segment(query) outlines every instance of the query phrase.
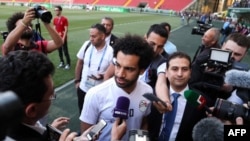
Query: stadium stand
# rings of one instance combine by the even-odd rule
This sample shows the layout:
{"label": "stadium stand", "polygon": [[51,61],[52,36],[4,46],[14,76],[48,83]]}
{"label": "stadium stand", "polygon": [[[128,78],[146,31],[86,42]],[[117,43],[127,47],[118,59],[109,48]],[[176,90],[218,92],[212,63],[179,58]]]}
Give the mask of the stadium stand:
{"label": "stadium stand", "polygon": [[61,1],[61,3],[73,2],[73,4],[80,4],[99,5],[106,5],[115,6],[134,7],[139,7],[137,6],[141,4],[139,3],[146,3],[147,7],[146,5],[147,8],[156,9],[163,9],[168,10],[181,11],[185,8],[192,3],[196,1],[197,0],[1,0],[4,2],[8,2],[27,3],[50,3],[50,1],[57,3],[57,2]]}
{"label": "stadium stand", "polygon": [[29,0],[29,3],[44,3],[49,2],[49,0]]}
{"label": "stadium stand", "polygon": [[181,11],[190,4],[196,0],[165,0],[161,7],[159,8],[161,9],[165,9],[177,11]]}
{"label": "stadium stand", "polygon": [[157,3],[157,1],[151,0],[133,0],[126,6],[131,7],[136,7],[141,3],[146,3],[149,5],[146,7],[149,7],[153,9],[154,7],[154,3]]}
{"label": "stadium stand", "polygon": [[98,0],[100,1],[96,4],[101,5],[105,5],[118,6],[122,6],[129,0]]}
{"label": "stadium stand", "polygon": [[11,0],[1,0],[1,2],[9,2]]}
{"label": "stadium stand", "polygon": [[1,0],[1,2],[5,2],[14,3],[47,3],[50,1],[48,0]]}

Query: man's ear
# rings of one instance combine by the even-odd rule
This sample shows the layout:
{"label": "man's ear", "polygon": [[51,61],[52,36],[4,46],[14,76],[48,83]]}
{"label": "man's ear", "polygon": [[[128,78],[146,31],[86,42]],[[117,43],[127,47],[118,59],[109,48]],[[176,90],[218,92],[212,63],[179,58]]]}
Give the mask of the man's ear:
{"label": "man's ear", "polygon": [[102,36],[104,37],[102,37],[104,41],[106,37],[106,34],[104,32]]}
{"label": "man's ear", "polygon": [[145,33],[144,38],[146,41],[147,39],[147,35]]}
{"label": "man's ear", "polygon": [[218,42],[215,40],[213,40],[212,43],[214,45]]}
{"label": "man's ear", "polygon": [[35,103],[31,103],[27,105],[25,109],[25,116],[29,118],[32,118],[36,116],[37,114],[37,104]]}

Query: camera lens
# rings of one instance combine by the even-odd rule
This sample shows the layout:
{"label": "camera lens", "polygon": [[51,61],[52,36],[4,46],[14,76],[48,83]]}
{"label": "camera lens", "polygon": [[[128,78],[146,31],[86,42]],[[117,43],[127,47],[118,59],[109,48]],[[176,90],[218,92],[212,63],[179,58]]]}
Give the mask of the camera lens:
{"label": "camera lens", "polygon": [[42,10],[38,10],[39,16],[42,21],[46,23],[50,23],[52,18],[52,15],[50,11]]}
{"label": "camera lens", "polygon": [[40,5],[36,5],[35,4],[34,9],[36,13],[36,16],[34,17],[39,18],[45,23],[50,23],[52,18],[52,16],[51,12],[43,9],[42,8]]}
{"label": "camera lens", "polygon": [[230,120],[230,121],[235,122],[235,120],[237,117],[241,117],[246,121],[250,121],[249,110],[241,105],[233,103],[232,102],[217,98],[215,105],[215,109],[214,110],[213,115],[221,119]]}

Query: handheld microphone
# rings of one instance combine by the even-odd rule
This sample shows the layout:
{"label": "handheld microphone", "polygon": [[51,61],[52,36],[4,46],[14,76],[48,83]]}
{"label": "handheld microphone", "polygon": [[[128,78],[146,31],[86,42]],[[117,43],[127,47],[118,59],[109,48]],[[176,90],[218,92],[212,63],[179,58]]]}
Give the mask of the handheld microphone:
{"label": "handheld microphone", "polygon": [[212,112],[206,105],[206,100],[203,96],[192,90],[186,90],[184,93],[184,97],[186,98],[188,103],[189,103],[193,106],[200,110],[200,109],[205,108],[208,113],[209,111],[210,115]]}
{"label": "handheld microphone", "polygon": [[233,86],[240,88],[245,88],[250,89],[250,73],[249,71],[245,72],[247,71],[241,71],[233,69],[228,71],[225,74],[225,80],[224,78],[225,83],[226,83]]}
{"label": "handheld microphone", "polygon": [[127,97],[122,96],[118,98],[116,105],[115,109],[114,107],[113,117],[124,119],[127,119],[128,117],[128,113],[129,109],[130,101]]}

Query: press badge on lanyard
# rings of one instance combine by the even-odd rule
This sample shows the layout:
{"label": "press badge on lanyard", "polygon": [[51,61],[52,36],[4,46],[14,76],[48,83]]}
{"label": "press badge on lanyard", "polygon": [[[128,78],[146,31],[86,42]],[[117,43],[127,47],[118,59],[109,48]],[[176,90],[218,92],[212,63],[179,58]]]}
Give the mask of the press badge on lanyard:
{"label": "press badge on lanyard", "polygon": [[87,79],[85,83],[86,87],[90,88],[96,85],[96,81],[98,80],[93,80],[95,79],[91,78],[91,76],[87,76]]}
{"label": "press badge on lanyard", "polygon": [[[100,83],[97,83],[101,80],[100,79],[96,79],[96,74],[93,73],[95,72],[91,72],[89,71],[86,82],[85,81],[85,86],[89,88],[90,88]],[[97,72],[101,71],[100,70],[101,65],[105,54],[107,49],[107,45],[106,44],[100,61],[97,69]],[[91,53],[89,59],[89,63],[88,65],[90,71],[91,61],[93,52],[93,48],[92,46]]]}

